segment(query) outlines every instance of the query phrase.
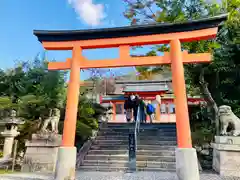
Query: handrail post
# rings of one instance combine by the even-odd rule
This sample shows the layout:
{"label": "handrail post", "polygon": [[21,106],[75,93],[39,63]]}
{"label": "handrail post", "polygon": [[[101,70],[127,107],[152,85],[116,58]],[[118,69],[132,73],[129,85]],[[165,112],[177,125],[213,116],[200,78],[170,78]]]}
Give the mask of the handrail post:
{"label": "handrail post", "polygon": [[135,133],[131,131],[129,133],[129,170],[132,171],[136,171],[136,144]]}
{"label": "handrail post", "polygon": [[137,138],[139,131],[140,126],[140,122],[139,115],[136,120],[135,125],[134,131],[131,130],[133,129],[130,129],[129,134],[129,169],[132,171],[136,171],[137,169],[136,155],[137,147]]}

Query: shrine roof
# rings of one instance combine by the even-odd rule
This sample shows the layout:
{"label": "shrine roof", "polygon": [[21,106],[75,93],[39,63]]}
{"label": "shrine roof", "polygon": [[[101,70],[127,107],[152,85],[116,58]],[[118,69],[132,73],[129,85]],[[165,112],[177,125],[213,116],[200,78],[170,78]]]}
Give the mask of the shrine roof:
{"label": "shrine roof", "polygon": [[144,85],[127,85],[123,88],[123,92],[153,92],[168,91],[169,89],[167,85],[168,84],[160,84],[154,83],[156,84],[148,84],[147,86],[143,84]]}
{"label": "shrine roof", "polygon": [[103,95],[102,100],[106,101],[111,100],[125,100],[126,99],[124,95],[114,95],[116,96],[112,95],[106,95],[108,96],[104,96]]}
{"label": "shrine roof", "polygon": [[173,81],[169,80],[116,80],[115,83],[118,84],[124,84],[131,85],[129,84],[133,85],[148,84],[146,85],[153,84],[165,84]]}
{"label": "shrine roof", "polygon": [[177,23],[162,23],[143,25],[138,25],[121,27],[111,28],[94,29],[80,30],[58,30],[54,31],[46,30],[34,30],[34,34],[39,38],[37,39],[41,42],[43,41],[48,42],[64,41],[87,40],[95,39],[112,38],[123,37],[136,36],[147,35],[160,34],[180,32],[198,30],[216,27],[220,26],[222,22],[227,19],[227,14],[220,15],[208,18]]}
{"label": "shrine roof", "polygon": [[[102,96],[102,101],[124,101],[126,99],[125,95],[105,95],[107,96]],[[188,96],[188,100],[194,99],[202,101],[200,100],[203,100],[203,97],[201,96],[194,96],[188,95],[187,98]],[[162,99],[174,99],[174,95],[172,94],[164,94],[162,97]]]}
{"label": "shrine roof", "polygon": [[[200,95],[199,95],[188,95],[186,96],[190,99],[200,99],[204,97]],[[170,99],[174,98],[174,94],[173,93],[169,94],[171,93],[167,94],[163,94],[165,95],[161,98],[169,99],[167,98],[171,98]]]}

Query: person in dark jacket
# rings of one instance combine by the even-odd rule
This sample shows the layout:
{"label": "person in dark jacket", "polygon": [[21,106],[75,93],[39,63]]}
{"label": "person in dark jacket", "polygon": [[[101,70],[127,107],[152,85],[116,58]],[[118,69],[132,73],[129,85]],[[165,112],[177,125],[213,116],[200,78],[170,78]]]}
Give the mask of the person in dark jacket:
{"label": "person in dark jacket", "polygon": [[140,112],[140,119],[141,123],[146,123],[146,106],[144,100],[141,99],[140,102],[139,106]]}
{"label": "person in dark jacket", "polygon": [[132,102],[130,95],[125,101],[124,106],[124,110],[125,108],[127,122],[130,122],[132,118],[132,114],[133,104],[133,100]]}
{"label": "person in dark jacket", "polygon": [[133,111],[134,121],[138,120],[137,119],[139,105],[141,101],[141,100],[138,95],[135,95],[135,99],[133,101]]}

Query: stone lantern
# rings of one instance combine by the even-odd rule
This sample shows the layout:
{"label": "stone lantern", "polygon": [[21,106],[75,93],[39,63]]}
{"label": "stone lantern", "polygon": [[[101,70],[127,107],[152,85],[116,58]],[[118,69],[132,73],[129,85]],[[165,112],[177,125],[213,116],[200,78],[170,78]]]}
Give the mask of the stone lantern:
{"label": "stone lantern", "polygon": [[18,125],[24,124],[24,121],[23,121],[19,118],[16,117],[16,111],[11,109],[10,116],[6,118],[2,121],[0,123],[5,125],[5,128],[3,132],[1,132],[1,135],[5,138],[4,140],[3,157],[6,158],[10,158],[12,153],[12,149],[14,141],[14,138],[20,134],[21,133],[17,131],[18,129]]}

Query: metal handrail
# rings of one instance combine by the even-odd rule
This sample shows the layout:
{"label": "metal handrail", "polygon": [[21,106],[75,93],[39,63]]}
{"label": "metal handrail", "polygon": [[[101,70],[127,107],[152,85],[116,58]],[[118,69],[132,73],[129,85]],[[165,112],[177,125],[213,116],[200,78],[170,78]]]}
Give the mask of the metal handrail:
{"label": "metal handrail", "polygon": [[137,169],[136,157],[137,145],[137,138],[139,133],[140,125],[139,108],[138,110],[138,114],[137,118],[135,122],[135,127],[133,128],[131,128],[129,135],[129,170],[134,171],[138,170]]}
{"label": "metal handrail", "polygon": [[[137,150],[138,142],[137,138],[140,130],[140,109],[138,106],[137,120],[136,118],[135,127],[134,133],[135,141],[135,149],[137,155]],[[137,166],[137,161],[135,161],[136,163],[136,168]]]}
{"label": "metal handrail", "polygon": [[134,132],[135,138],[135,148],[137,151],[137,137],[139,133],[140,125],[140,119],[139,114],[140,116],[139,112],[139,108],[138,107],[138,111],[137,118],[135,124],[135,128]]}

